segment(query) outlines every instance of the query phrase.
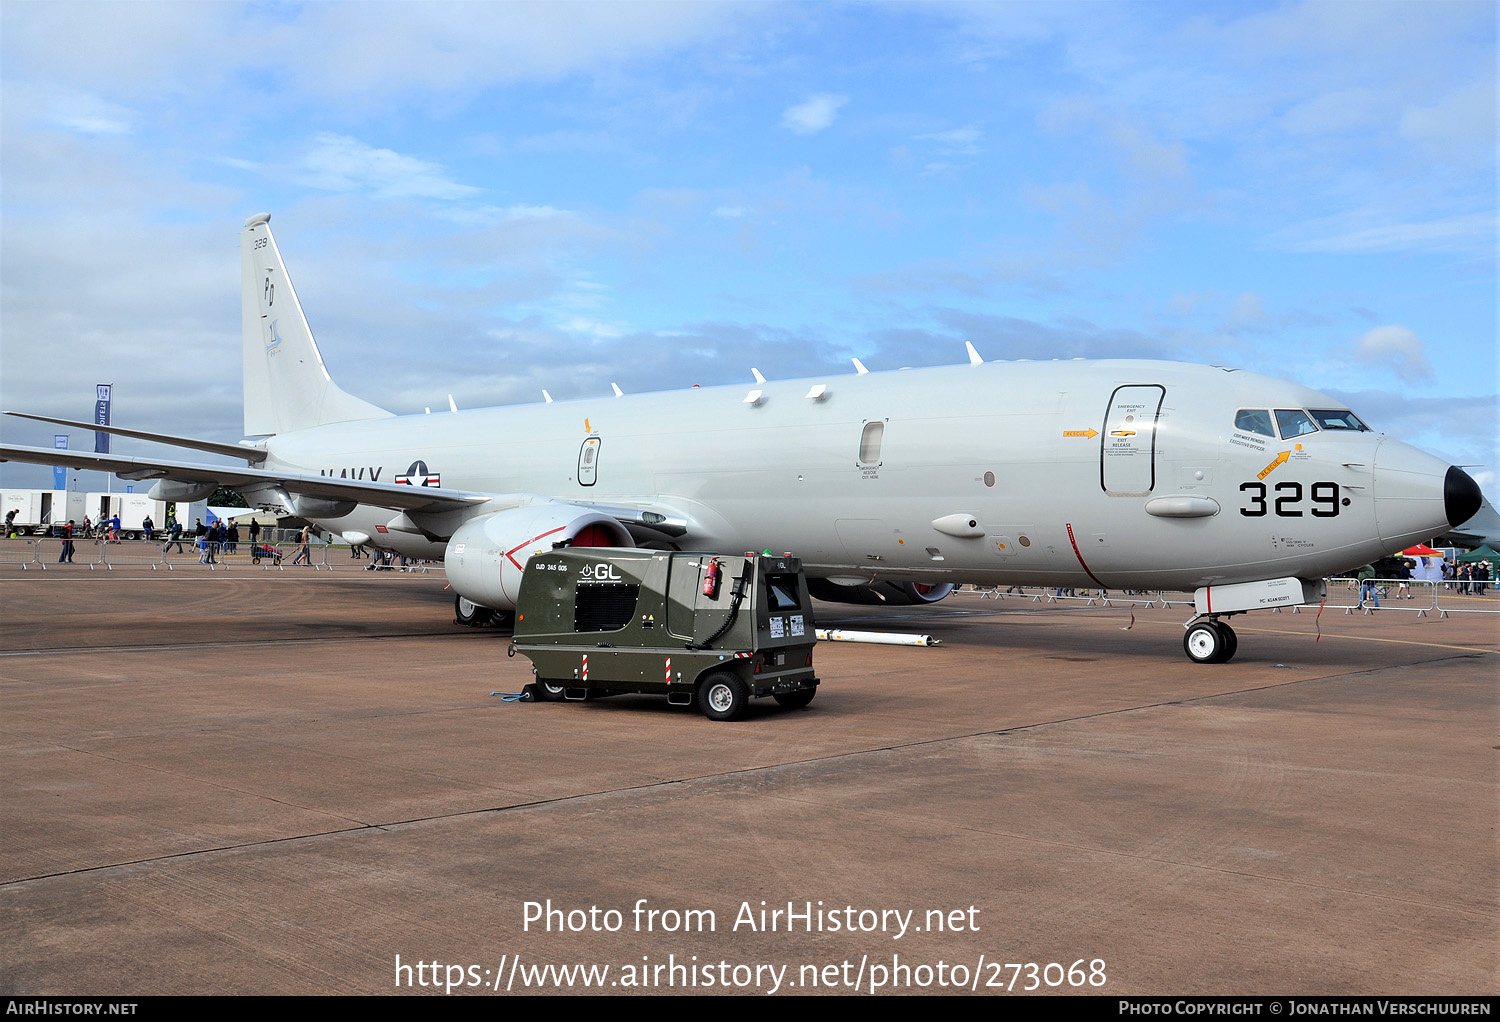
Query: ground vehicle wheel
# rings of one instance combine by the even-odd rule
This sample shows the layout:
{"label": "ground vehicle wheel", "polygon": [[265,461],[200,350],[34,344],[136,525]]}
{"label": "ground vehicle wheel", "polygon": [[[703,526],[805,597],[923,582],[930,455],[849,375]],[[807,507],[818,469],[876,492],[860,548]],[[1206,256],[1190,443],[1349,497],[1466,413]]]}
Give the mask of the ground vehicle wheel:
{"label": "ground vehicle wheel", "polygon": [[492,611],[475,603],[460,595],[455,595],[455,614],[458,624],[474,627],[488,623],[493,615]]}
{"label": "ground vehicle wheel", "polygon": [[1196,663],[1206,664],[1223,662],[1227,641],[1216,622],[1208,621],[1200,621],[1190,627],[1184,637],[1184,649],[1189,658]]}
{"label": "ground vehicle wheel", "polygon": [[813,688],[789,693],[773,695],[774,700],[782,707],[793,709],[805,707],[813,700],[817,690]]}
{"label": "ground vehicle wheel", "polygon": [[744,682],[738,676],[726,671],[721,671],[710,675],[699,684],[698,699],[700,709],[710,720],[731,721],[740,717],[749,701],[749,692]]}
{"label": "ground vehicle wheel", "polygon": [[1230,625],[1225,621],[1219,621],[1217,625],[1225,641],[1225,651],[1219,662],[1227,662],[1234,657],[1237,650],[1237,635]]}
{"label": "ground vehicle wheel", "polygon": [[538,678],[534,684],[534,695],[540,701],[561,701],[565,699],[564,685],[562,683]]}

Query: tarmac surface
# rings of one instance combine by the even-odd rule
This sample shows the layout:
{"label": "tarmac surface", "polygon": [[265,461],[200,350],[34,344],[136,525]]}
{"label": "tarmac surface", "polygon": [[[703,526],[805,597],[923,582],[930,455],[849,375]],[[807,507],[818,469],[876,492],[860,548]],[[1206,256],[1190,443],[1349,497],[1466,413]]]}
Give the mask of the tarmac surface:
{"label": "tarmac surface", "polygon": [[74,569],[0,571],[0,993],[27,995],[588,992],[922,992],[1161,994],[1496,994],[1500,989],[1498,617],[1263,613],[1235,619],[1240,651],[1230,665],[1193,666],[1180,649],[1187,609],[1092,608],[958,595],[926,609],[817,605],[819,625],[932,633],[939,648],[820,644],[814,657],[823,686],[810,708],[788,712],[765,700],[732,725],[643,696],[564,704],[502,702],[531,679],[528,660],[506,658],[506,632],[455,626],[443,577],[350,571]]}

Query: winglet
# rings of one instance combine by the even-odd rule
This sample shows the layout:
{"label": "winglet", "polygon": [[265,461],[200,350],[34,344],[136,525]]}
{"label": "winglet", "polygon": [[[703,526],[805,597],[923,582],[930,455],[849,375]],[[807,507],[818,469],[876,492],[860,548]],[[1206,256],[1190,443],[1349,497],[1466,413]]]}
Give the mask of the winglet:
{"label": "winglet", "polygon": [[542,391],[545,403],[553,403],[553,399],[545,388]]}
{"label": "winglet", "polygon": [[971,365],[978,365],[983,363],[983,360],[972,343],[973,342],[965,341],[965,346],[967,350],[969,361]]}
{"label": "winglet", "polygon": [[766,379],[757,368],[752,367],[751,371],[757,384],[765,384]]}
{"label": "winglet", "polygon": [[611,386],[615,397],[620,397],[624,396],[622,391],[616,383],[612,382]]}
{"label": "winglet", "polygon": [[859,358],[852,358],[851,360],[855,368],[858,375],[865,375],[869,373],[869,371],[861,361]]}

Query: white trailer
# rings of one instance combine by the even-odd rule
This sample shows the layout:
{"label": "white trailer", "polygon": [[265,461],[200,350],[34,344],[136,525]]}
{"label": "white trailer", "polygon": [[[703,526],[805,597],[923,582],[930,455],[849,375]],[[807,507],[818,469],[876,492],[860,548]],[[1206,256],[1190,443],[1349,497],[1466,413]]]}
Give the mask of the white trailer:
{"label": "white trailer", "polygon": [[87,494],[87,513],[94,522],[108,519],[117,513],[121,520],[120,530],[122,539],[136,539],[142,537],[144,517],[150,516],[155,530],[159,533],[168,528],[167,522],[174,514],[187,532],[191,532],[196,519],[206,518],[207,501],[187,502],[172,502],[155,500],[142,493],[108,493],[100,491]]}
{"label": "white trailer", "polygon": [[18,512],[12,522],[12,530],[21,535],[43,535],[51,525],[66,523],[70,518],[80,522],[86,512],[86,496],[80,492],[63,490],[8,489],[0,491],[0,517],[14,510]]}

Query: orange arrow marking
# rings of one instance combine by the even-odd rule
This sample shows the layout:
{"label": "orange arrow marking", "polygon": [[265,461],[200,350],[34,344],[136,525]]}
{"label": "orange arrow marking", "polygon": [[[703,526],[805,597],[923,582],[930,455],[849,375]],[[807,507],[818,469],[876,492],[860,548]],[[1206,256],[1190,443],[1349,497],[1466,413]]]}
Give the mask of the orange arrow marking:
{"label": "orange arrow marking", "polygon": [[1287,462],[1290,456],[1290,452],[1283,451],[1264,469],[1258,474],[1258,478],[1262,480],[1268,476],[1274,469]]}
{"label": "orange arrow marking", "polygon": [[1099,435],[1097,430],[1089,429],[1084,431],[1072,430],[1074,431],[1064,430],[1063,437],[1076,437],[1091,438]]}

